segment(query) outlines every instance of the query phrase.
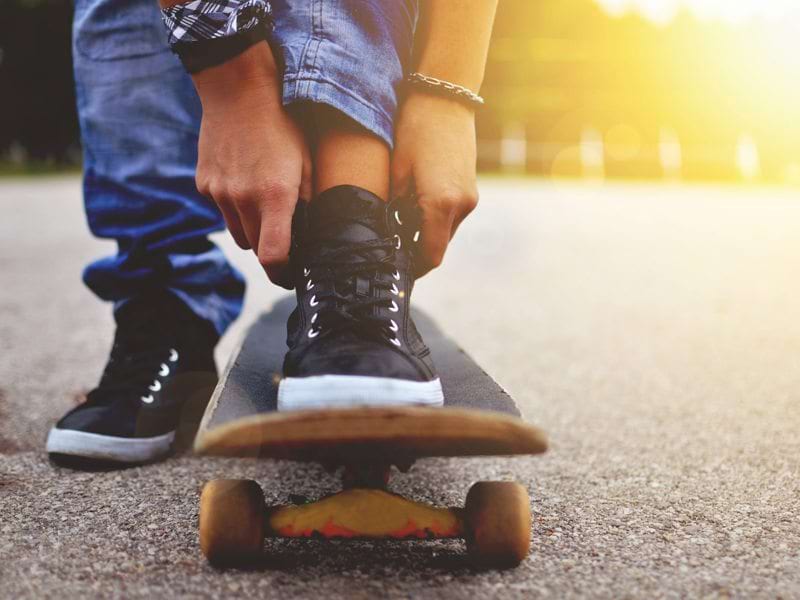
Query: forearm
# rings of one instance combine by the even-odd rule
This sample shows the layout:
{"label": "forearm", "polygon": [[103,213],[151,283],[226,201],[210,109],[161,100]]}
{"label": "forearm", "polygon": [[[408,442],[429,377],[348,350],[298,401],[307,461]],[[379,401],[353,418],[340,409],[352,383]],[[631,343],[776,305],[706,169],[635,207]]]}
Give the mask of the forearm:
{"label": "forearm", "polygon": [[266,42],[260,42],[239,55],[220,65],[193,74],[192,78],[205,112],[211,111],[233,105],[245,105],[253,101],[261,103],[268,102],[280,105],[280,87],[277,67],[270,48]]}
{"label": "forearm", "polygon": [[477,91],[482,84],[488,52],[489,44],[498,0],[425,0],[420,3],[421,11],[415,51],[415,71],[455,83]]}
{"label": "forearm", "polygon": [[[253,21],[253,15],[247,15],[247,21],[242,25],[242,0],[221,1],[217,3],[206,2],[198,6],[173,8],[182,4],[186,4],[186,0],[159,0],[170,35],[170,47],[180,58],[191,75],[205,110],[232,104],[247,102],[249,96],[255,97],[262,105],[267,98],[274,99],[279,88],[279,73],[271,50],[263,35],[262,21],[269,18],[269,3],[261,2],[260,21]],[[192,20],[196,16],[202,16],[196,21]],[[231,34],[231,27],[237,33]]]}

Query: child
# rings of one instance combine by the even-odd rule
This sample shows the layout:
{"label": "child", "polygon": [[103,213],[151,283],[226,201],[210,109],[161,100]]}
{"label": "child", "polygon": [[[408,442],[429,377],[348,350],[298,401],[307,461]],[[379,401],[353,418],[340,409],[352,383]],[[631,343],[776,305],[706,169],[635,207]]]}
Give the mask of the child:
{"label": "child", "polygon": [[118,253],[87,266],[83,279],[100,298],[114,302],[117,330],[111,356],[98,386],[50,431],[46,448],[51,454],[134,463],[160,459],[169,453],[184,404],[215,371],[213,351],[218,338],[240,313],[245,283],[207,236],[226,225],[240,247],[253,250],[272,282],[296,290],[298,305],[288,323],[288,347],[279,394],[280,410],[305,409],[321,399],[329,406],[349,406],[368,396],[374,404],[442,404],[441,387],[426,348],[409,315],[413,280],[439,264],[458,224],[476,205],[474,117],[497,0],[162,0],[161,15],[151,0],[76,0],[74,54],[78,104],[85,154],[84,193],[89,226],[96,236],[118,240]]}

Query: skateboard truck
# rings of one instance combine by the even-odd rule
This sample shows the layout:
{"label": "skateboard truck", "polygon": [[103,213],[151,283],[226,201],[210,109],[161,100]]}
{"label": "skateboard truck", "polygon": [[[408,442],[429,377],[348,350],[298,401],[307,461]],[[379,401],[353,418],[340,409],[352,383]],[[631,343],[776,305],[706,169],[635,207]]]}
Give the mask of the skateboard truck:
{"label": "skateboard truck", "polygon": [[[385,489],[389,472],[385,467],[348,467],[344,472],[345,490],[314,502],[267,507],[261,487],[252,480],[212,480],[204,486],[200,502],[200,543],[203,553],[213,565],[234,566],[251,563],[261,557],[263,541],[266,537],[319,539],[385,540],[422,540],[460,538],[466,539],[467,553],[473,565],[484,568],[517,566],[527,555],[530,543],[531,514],[527,491],[515,482],[478,482],[469,490],[464,507],[449,508],[437,507],[404,498]],[[349,486],[348,482],[362,484],[357,487]]]}

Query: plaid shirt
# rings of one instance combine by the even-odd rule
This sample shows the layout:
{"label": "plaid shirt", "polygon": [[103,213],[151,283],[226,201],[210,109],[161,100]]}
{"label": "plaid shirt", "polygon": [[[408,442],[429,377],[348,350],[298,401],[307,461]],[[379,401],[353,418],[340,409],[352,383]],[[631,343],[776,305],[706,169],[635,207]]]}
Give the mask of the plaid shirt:
{"label": "plaid shirt", "polygon": [[192,0],[162,10],[162,18],[169,32],[168,42],[171,47],[180,44],[229,37],[254,28],[261,24],[270,24],[271,6],[267,0]]}

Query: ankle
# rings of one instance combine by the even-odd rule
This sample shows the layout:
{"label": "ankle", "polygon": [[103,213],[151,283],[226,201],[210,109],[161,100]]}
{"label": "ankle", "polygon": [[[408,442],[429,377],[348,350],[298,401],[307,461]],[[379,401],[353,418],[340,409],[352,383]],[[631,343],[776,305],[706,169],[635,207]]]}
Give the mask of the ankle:
{"label": "ankle", "polygon": [[315,191],[317,195],[339,185],[350,185],[363,188],[386,202],[389,196],[390,149],[384,141],[350,119],[333,109],[320,108],[315,114],[318,132],[315,150]]}

